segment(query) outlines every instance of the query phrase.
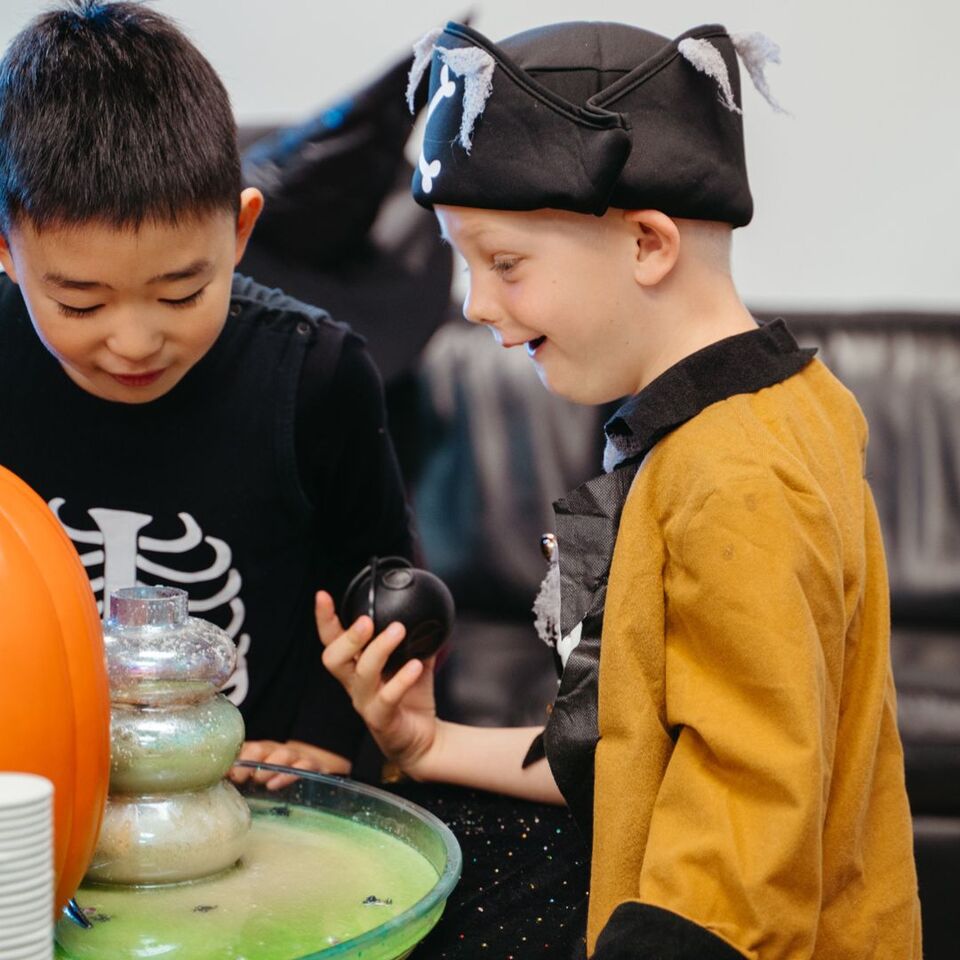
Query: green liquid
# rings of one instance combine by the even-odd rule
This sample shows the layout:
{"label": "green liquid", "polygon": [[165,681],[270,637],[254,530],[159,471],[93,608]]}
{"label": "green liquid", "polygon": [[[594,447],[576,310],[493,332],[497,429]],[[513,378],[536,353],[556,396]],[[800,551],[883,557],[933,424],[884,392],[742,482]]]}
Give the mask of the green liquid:
{"label": "green liquid", "polygon": [[[142,888],[83,886],[76,898],[94,926],[85,931],[65,920],[58,925],[58,956],[75,960],[127,960],[158,957],[173,960],[298,960],[365,933],[407,910],[435,886],[438,873],[418,852],[387,833],[327,813],[298,806],[278,806],[252,801],[253,820],[247,852],[237,868],[203,881],[175,886]],[[393,952],[366,948],[362,957],[393,957],[413,946],[437,919],[437,913],[420,919],[416,931],[384,937],[397,945]]]}

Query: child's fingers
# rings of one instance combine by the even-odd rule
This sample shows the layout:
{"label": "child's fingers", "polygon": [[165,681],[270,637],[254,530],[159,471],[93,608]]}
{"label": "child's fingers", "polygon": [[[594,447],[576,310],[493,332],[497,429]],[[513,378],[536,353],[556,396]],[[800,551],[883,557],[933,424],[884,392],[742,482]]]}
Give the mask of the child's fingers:
{"label": "child's fingers", "polygon": [[[300,778],[291,774],[276,774],[266,782],[267,789],[272,791],[277,790],[295,782]],[[313,768],[309,761],[303,760],[299,760],[294,763],[291,766],[297,769],[312,771]]]}
{"label": "child's fingers", "polygon": [[[238,758],[255,762],[262,762],[281,745],[274,741],[245,741],[242,745]],[[229,772],[230,779],[236,784],[245,783],[254,773],[253,768],[241,766],[232,766]]]}
{"label": "child's fingers", "polygon": [[380,691],[380,698],[388,707],[393,708],[397,706],[416,683],[424,671],[426,665],[420,660],[414,659],[407,662],[390,680],[385,683]]}
{"label": "child's fingers", "polygon": [[229,779],[235,784],[242,784],[248,780],[252,772],[251,768],[243,766],[232,766],[228,772]]}
{"label": "child's fingers", "polygon": [[[299,757],[293,750],[280,744],[276,744],[274,748],[263,757],[261,762],[282,766],[293,766]],[[277,775],[275,771],[261,769],[253,771],[253,778],[256,783],[266,784]]]}
{"label": "child's fingers", "polygon": [[376,699],[371,702],[366,719],[370,726],[374,730],[387,728],[394,717],[398,706],[423,673],[424,665],[420,660],[410,660],[390,680],[383,684]]}
{"label": "child's fingers", "polygon": [[370,640],[373,633],[373,622],[368,616],[361,616],[346,630],[342,632],[325,647],[322,657],[324,665],[335,676],[342,680],[348,674],[352,672],[355,659]]}
{"label": "child's fingers", "polygon": [[388,658],[403,640],[406,632],[404,626],[398,622],[393,622],[366,646],[356,663],[356,674],[361,680],[378,682],[381,674]]}
{"label": "child's fingers", "polygon": [[334,601],[330,594],[324,591],[318,591],[315,598],[315,617],[320,638],[325,647],[335,640],[343,631],[342,625],[335,611]]}

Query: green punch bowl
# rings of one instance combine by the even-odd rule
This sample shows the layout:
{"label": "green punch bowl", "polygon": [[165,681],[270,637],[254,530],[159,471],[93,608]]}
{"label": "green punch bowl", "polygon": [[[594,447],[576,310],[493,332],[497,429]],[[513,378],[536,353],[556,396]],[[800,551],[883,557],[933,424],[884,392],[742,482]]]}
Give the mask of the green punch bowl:
{"label": "green punch bowl", "polygon": [[85,883],[75,897],[92,927],[84,929],[65,918],[56,927],[57,956],[63,960],[343,960],[403,960],[438,921],[461,872],[461,851],[451,831],[430,813],[385,791],[347,780],[265,764],[245,764],[253,768],[297,775],[295,783],[274,792],[248,780],[240,789],[253,817],[247,849],[236,865],[212,877],[184,884],[130,887]]}

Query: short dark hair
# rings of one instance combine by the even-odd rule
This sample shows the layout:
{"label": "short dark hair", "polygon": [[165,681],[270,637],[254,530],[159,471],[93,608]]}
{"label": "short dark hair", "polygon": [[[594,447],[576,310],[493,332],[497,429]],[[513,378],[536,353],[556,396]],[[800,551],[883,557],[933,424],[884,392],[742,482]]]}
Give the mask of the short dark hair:
{"label": "short dark hair", "polygon": [[139,3],[72,0],[62,8],[38,16],[13,40],[0,63],[0,230],[5,234],[23,218],[39,229],[53,225],[73,225],[93,220],[131,229],[148,220],[170,223],[224,209],[238,211],[241,180],[235,123],[226,89],[207,60],[170,20]]}

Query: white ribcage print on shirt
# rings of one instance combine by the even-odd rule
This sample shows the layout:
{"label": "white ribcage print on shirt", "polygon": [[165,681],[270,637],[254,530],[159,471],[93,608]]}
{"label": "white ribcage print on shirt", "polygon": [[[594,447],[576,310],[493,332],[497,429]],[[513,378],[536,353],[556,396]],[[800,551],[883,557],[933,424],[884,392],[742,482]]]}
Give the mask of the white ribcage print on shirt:
{"label": "white ribcage print on shirt", "polygon": [[[229,622],[223,627],[237,645],[238,659],[235,671],[222,690],[234,704],[239,705],[245,699],[249,685],[246,656],[251,642],[249,634],[240,633],[246,613],[240,594],[242,580],[238,571],[231,567],[232,553],[230,546],[221,539],[204,535],[198,523],[190,514],[181,512],[177,515],[183,527],[183,534],[173,539],[158,539],[140,534],[155,518],[148,514],[107,508],[92,508],[87,511],[96,529],[77,529],[66,524],[59,516],[65,502],[64,498],[54,498],[48,504],[76,546],[85,568],[103,566],[102,576],[90,579],[99,610],[103,614],[105,600],[115,589],[142,584],[141,573],[155,578],[150,582],[181,587],[189,592],[189,613],[203,616],[226,606],[229,610]],[[149,558],[146,554],[184,555],[198,549],[213,550],[213,561],[198,571],[180,570]],[[194,597],[198,585],[213,582],[225,576],[225,583],[210,597]],[[89,545],[101,548],[83,552]]]}

